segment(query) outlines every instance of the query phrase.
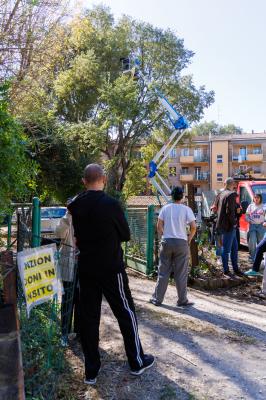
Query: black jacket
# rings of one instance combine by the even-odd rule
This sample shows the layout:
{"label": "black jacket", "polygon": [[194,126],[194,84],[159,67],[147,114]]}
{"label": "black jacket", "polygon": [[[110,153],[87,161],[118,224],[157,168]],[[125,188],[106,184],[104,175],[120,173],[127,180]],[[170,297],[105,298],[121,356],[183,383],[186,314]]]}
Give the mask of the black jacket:
{"label": "black jacket", "polygon": [[121,242],[130,241],[130,230],[122,209],[118,201],[105,194],[103,191],[96,191],[90,190],[80,194],[69,204],[68,209],[72,215],[74,232],[77,242],[77,246],[80,251],[79,264],[79,268],[86,268],[87,272],[96,273],[103,273],[107,271],[119,272],[124,268],[123,257],[123,252],[121,246]]}
{"label": "black jacket", "polygon": [[217,216],[216,229],[222,231],[228,232],[237,227],[237,216],[236,211],[237,205],[236,201],[237,193],[233,191],[230,191],[226,189],[220,193],[218,199],[217,203],[218,207],[217,212]]}

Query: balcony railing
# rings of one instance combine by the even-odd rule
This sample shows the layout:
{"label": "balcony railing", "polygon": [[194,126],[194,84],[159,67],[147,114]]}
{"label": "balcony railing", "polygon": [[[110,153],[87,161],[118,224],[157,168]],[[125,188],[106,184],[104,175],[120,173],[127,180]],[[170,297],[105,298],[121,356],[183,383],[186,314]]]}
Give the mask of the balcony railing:
{"label": "balcony railing", "polygon": [[245,155],[233,154],[232,157],[232,161],[238,162],[241,163],[247,161],[263,161],[263,155],[262,151],[261,153],[255,152],[257,153],[248,153]]}
{"label": "balcony railing", "polygon": [[208,172],[204,172],[193,174],[194,173],[185,172],[181,172],[180,175],[180,181],[208,181],[209,177],[209,173]]}
{"label": "balcony railing", "polygon": [[209,162],[209,156],[208,154],[196,155],[185,155],[181,154],[180,157],[180,162],[182,163],[186,163],[203,162]]}
{"label": "balcony railing", "polygon": [[209,179],[209,173],[207,172],[201,172],[203,173],[195,174],[194,176],[194,180],[199,181],[205,181]]}
{"label": "balcony railing", "polygon": [[206,153],[206,155],[205,154],[198,156],[194,156],[194,162],[207,162],[209,161],[209,157]]}
{"label": "balcony railing", "polygon": [[192,182],[194,179],[193,173],[182,173],[181,171],[180,176],[180,181],[188,182]]}
{"label": "balcony railing", "polygon": [[242,162],[247,160],[247,156],[245,154],[245,156],[237,154],[233,154],[232,157],[232,161]]}
{"label": "balcony railing", "polygon": [[261,147],[259,150],[259,148],[257,149],[252,151],[248,149],[247,152],[247,154],[263,154]]}

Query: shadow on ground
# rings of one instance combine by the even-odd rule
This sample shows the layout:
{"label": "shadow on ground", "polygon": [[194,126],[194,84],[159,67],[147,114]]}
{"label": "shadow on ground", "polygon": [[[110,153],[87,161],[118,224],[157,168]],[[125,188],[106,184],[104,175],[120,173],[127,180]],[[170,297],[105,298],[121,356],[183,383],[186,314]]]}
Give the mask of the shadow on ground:
{"label": "shadow on ground", "polygon": [[[176,382],[168,378],[160,372],[160,363],[156,360],[155,365],[149,370],[139,377],[130,376],[128,365],[125,359],[124,351],[117,351],[115,348],[107,352],[101,348],[100,351],[102,363],[101,369],[95,386],[90,386],[83,384],[83,357],[80,344],[76,342],[72,342],[68,351],[69,360],[72,366],[66,377],[68,390],[68,394],[64,393],[64,399],[67,400],[89,399],[94,400],[170,400],[178,399],[183,400],[189,400],[196,399],[193,394],[189,393]],[[112,337],[112,341],[116,338]]]}

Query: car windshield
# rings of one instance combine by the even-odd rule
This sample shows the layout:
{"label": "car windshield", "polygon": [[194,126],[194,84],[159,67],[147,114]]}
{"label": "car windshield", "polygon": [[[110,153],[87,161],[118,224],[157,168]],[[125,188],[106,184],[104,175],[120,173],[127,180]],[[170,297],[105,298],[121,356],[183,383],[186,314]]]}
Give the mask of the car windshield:
{"label": "car windshield", "polygon": [[263,202],[265,205],[266,201],[266,184],[259,184],[257,185],[252,185],[252,189],[255,195],[256,194],[261,194],[263,199]]}
{"label": "car windshield", "polygon": [[66,208],[61,207],[57,207],[55,208],[45,208],[41,209],[41,217],[42,219],[47,218],[61,218],[65,215],[66,211]]}

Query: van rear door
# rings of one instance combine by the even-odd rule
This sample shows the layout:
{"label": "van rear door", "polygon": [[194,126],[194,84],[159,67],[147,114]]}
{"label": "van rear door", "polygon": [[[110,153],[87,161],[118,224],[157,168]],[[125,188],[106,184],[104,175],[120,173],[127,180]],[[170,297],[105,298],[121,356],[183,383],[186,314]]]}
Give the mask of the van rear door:
{"label": "van rear door", "polygon": [[[243,210],[244,211],[245,211],[247,207],[251,202],[253,197],[251,193],[250,187],[247,187],[247,182],[240,182],[238,186],[238,189],[239,201]],[[240,244],[247,246],[248,246],[248,235],[249,225],[245,218],[245,213],[243,213],[240,218],[239,224],[240,236]]]}

